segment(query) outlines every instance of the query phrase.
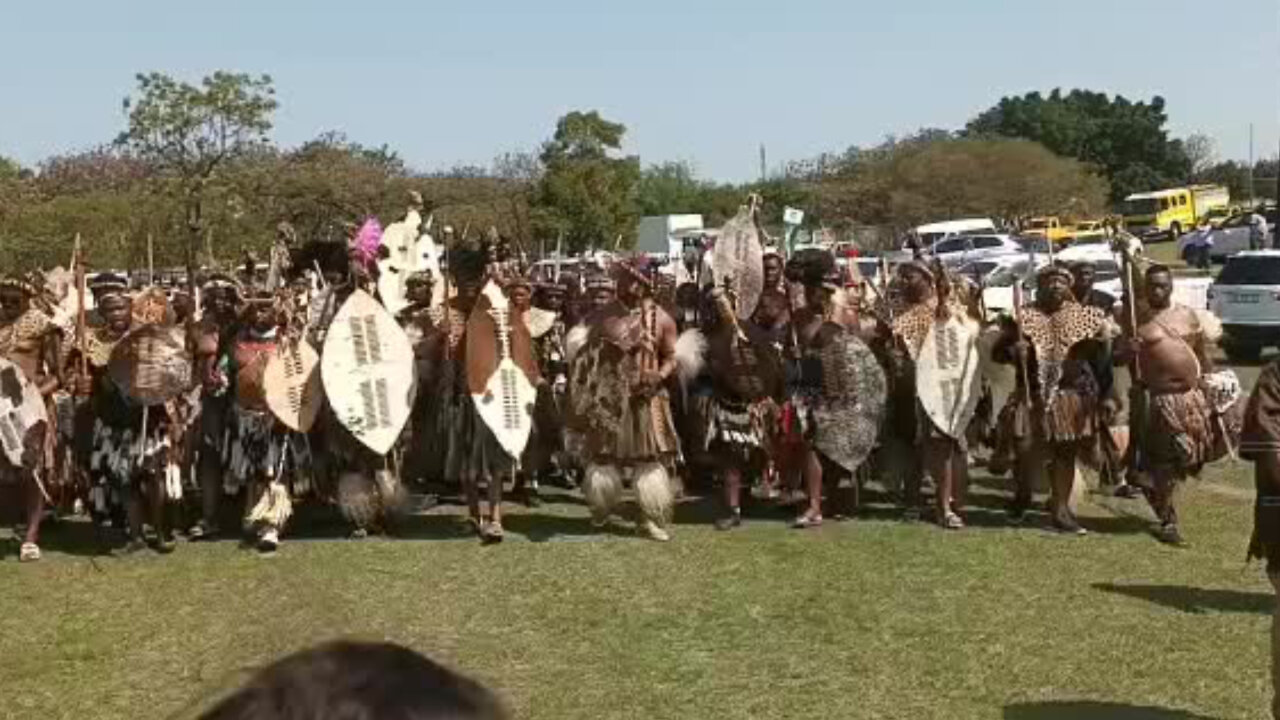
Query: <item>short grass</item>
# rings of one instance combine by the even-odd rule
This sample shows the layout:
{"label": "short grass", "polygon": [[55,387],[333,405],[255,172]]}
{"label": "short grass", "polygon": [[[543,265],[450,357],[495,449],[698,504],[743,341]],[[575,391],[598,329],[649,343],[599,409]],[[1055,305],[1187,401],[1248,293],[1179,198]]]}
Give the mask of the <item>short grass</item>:
{"label": "short grass", "polygon": [[411,519],[399,540],[342,541],[332,524],[308,525],[273,558],[260,557],[229,542],[182,546],[174,556],[100,557],[81,523],[50,530],[45,562],[21,566],[8,554],[0,570],[0,717],[109,720],[184,717],[277,656],[325,639],[351,636],[396,641],[439,658],[497,688],[521,718],[1007,718],[1260,718],[1268,702],[1268,635],[1272,595],[1260,568],[1243,564],[1250,522],[1249,477],[1243,466],[1214,470],[1182,498],[1189,549],[1162,548],[1146,534],[1148,514],[1141,502],[1092,496],[1084,509],[1091,536],[1075,539],[1003,524],[994,486],[975,496],[970,529],[957,533],[896,521],[888,506],[871,506],[863,518],[804,532],[788,530],[779,511],[763,511],[738,532],[717,534],[707,524],[712,508],[705,501],[682,504],[674,542],[663,546],[631,537],[622,526],[606,536],[591,533],[581,504],[568,494],[546,509],[509,517],[509,541],[487,549],[464,536],[453,514],[438,512]]}

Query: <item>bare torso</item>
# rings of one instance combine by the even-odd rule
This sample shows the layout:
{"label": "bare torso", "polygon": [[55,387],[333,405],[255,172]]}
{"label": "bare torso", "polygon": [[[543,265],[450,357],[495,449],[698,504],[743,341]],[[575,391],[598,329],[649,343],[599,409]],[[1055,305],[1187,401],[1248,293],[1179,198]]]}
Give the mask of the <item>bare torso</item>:
{"label": "bare torso", "polygon": [[1203,349],[1203,333],[1198,319],[1190,309],[1179,305],[1173,305],[1162,310],[1155,311],[1140,324],[1137,334],[1139,342],[1138,360],[1143,381],[1152,392],[1161,393],[1185,392],[1196,386],[1207,362]]}

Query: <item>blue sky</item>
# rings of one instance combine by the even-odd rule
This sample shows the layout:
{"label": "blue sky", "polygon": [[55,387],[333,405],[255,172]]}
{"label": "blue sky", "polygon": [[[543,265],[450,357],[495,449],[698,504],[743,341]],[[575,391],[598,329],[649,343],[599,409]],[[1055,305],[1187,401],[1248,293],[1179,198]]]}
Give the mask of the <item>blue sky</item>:
{"label": "blue sky", "polygon": [[556,118],[568,110],[594,108],[628,126],[626,149],[648,162],[691,160],[702,175],[724,180],[748,179],[758,173],[758,146],[765,143],[770,165],[930,126],[954,128],[1004,95],[1036,89],[1084,87],[1137,97],[1166,96],[1175,133],[1204,132],[1215,138],[1220,157],[1246,158],[1249,122],[1255,123],[1255,154],[1275,155],[1280,129],[1280,4],[1275,0],[1075,0],[1069,4],[1044,0],[797,0],[758,2],[528,0],[524,2],[291,1],[239,0],[199,3],[176,0],[28,2],[5,0],[0,18],[0,152],[29,164],[51,153],[82,149],[113,137],[124,125],[120,101],[133,87],[133,73],[155,69],[193,80],[217,68],[268,73],[275,78],[281,103],[274,138],[291,146],[327,130],[339,130],[363,144],[390,144],[415,168],[438,168],[460,163],[486,164],[503,151],[534,148],[551,133]]}

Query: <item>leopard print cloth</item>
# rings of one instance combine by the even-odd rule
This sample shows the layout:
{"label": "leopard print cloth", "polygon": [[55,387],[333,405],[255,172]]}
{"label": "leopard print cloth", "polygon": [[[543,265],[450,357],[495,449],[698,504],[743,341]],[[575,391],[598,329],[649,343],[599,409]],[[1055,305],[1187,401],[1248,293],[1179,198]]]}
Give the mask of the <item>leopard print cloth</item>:
{"label": "leopard print cloth", "polygon": [[[891,326],[894,336],[902,340],[908,351],[912,360],[916,360],[920,349],[937,319],[937,298],[931,298],[927,300],[910,306],[895,302],[893,320]],[[952,317],[969,315],[968,308],[956,298],[950,298],[947,303]]]}
{"label": "leopard print cloth", "polygon": [[0,326],[0,356],[7,357],[16,352],[31,352],[37,348],[41,340],[49,333],[59,328],[48,315],[33,307],[11,323]]}
{"label": "leopard print cloth", "polygon": [[1046,314],[1032,304],[1024,305],[1021,311],[1022,331],[1035,349],[1039,382],[1043,397],[1048,403],[1056,395],[1063,370],[1063,366],[1071,349],[1080,342],[1102,335],[1106,328],[1106,317],[1102,310],[1070,301],[1053,314]]}

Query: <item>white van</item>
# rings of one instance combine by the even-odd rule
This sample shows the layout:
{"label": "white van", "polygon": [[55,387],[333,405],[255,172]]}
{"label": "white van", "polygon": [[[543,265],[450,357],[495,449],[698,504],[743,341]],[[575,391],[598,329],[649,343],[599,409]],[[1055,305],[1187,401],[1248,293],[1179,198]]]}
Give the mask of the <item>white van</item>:
{"label": "white van", "polygon": [[994,234],[998,231],[995,224],[990,218],[970,218],[927,224],[916,227],[914,233],[919,239],[922,247],[926,248],[941,240],[953,235],[968,234]]}

